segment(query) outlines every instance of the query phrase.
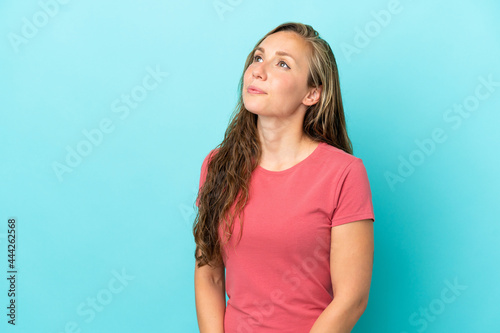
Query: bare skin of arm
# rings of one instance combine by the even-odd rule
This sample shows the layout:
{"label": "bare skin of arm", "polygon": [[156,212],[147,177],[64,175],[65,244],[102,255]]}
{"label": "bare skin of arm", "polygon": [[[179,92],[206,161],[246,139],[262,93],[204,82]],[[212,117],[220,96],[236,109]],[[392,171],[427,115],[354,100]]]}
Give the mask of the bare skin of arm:
{"label": "bare skin of arm", "polygon": [[224,274],[225,270],[224,265],[215,268],[205,265],[199,268],[195,263],[194,284],[195,282],[195,297],[197,317],[200,333],[224,333],[224,318],[226,305],[225,290],[225,278]]}
{"label": "bare skin of arm", "polygon": [[330,266],[334,299],[318,318],[309,333],[350,333],[352,329],[365,310],[368,302],[368,297],[371,281],[374,252],[373,222],[369,220],[361,220],[332,227],[331,236],[331,243]]}

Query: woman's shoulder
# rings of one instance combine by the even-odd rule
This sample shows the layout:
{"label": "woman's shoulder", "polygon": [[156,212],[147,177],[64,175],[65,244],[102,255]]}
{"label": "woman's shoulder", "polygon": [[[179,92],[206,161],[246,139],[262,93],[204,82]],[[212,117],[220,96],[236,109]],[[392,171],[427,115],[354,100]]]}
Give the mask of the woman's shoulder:
{"label": "woman's shoulder", "polygon": [[317,155],[318,157],[314,166],[315,173],[321,175],[318,177],[331,177],[340,181],[348,177],[352,180],[361,180],[366,178],[367,172],[362,159],[344,151],[344,150],[324,143],[321,148],[320,154]]}
{"label": "woman's shoulder", "polygon": [[346,165],[350,164],[354,162],[361,162],[362,164],[362,159],[351,154],[339,148],[324,142],[320,142],[318,146],[320,150],[320,157],[328,162],[334,162],[337,164],[342,164]]}

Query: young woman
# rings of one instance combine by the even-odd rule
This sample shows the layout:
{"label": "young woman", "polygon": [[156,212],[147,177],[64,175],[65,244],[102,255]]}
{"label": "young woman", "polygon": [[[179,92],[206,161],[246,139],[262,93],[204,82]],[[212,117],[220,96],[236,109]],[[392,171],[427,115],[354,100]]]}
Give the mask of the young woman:
{"label": "young woman", "polygon": [[349,333],[367,306],[372,270],[374,249],[373,230],[374,215],[369,180],[362,160],[352,155],[352,147],[346,129],[336,61],[330,47],[310,25],[287,22],[273,29],[258,42],[247,58],[239,85],[241,95],[223,141],[205,157],[201,168],[200,187],[196,203],[198,210],[193,229],[196,244],[195,293],[198,324],[201,333],[217,332],[236,333],[244,332]]}

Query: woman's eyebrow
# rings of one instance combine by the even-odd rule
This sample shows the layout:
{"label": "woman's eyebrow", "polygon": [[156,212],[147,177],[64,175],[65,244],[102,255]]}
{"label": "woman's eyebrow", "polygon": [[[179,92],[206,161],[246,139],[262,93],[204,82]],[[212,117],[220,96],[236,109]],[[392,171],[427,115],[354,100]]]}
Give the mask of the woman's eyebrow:
{"label": "woman's eyebrow", "polygon": [[[297,61],[288,53],[283,51],[276,51],[276,55],[284,56],[289,57],[295,62]],[[257,47],[256,50],[257,52],[257,50],[263,52],[261,53],[265,53],[265,52],[264,48],[260,47]]]}

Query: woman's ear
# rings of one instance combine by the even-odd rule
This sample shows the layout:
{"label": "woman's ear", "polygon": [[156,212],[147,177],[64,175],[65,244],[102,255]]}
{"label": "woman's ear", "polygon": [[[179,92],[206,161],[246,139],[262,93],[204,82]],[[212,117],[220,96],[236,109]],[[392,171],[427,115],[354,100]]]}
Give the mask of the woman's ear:
{"label": "woman's ear", "polygon": [[317,86],[319,87],[312,87],[307,96],[305,97],[304,104],[310,106],[315,104],[320,100],[322,91],[322,85]]}

